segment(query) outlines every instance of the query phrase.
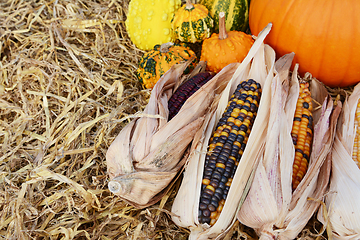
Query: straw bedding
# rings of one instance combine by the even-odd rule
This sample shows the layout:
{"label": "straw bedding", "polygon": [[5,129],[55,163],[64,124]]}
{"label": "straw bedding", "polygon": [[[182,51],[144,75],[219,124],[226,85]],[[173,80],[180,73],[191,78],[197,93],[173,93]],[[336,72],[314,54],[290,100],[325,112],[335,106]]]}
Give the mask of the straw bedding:
{"label": "straw bedding", "polygon": [[[2,0],[0,4],[0,190],[0,239],[187,239],[188,231],[177,227],[170,219],[170,207],[179,185],[179,180],[173,188],[159,203],[142,210],[134,208],[109,192],[107,187],[108,177],[106,171],[105,155],[109,146],[122,128],[135,116],[145,108],[151,92],[142,88],[134,73],[137,67],[137,63],[143,52],[133,46],[126,33],[124,23],[126,16],[128,1],[116,0],[101,1],[91,0],[34,0],[30,1],[18,0]],[[237,222],[227,239],[256,239],[254,232]],[[309,223],[307,228],[299,235],[299,239],[320,239],[325,238],[316,234],[322,226],[314,220]]]}

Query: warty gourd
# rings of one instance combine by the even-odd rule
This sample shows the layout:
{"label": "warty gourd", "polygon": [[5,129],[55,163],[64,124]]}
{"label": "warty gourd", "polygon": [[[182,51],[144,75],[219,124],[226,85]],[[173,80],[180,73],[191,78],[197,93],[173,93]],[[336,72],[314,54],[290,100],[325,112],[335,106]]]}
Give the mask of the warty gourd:
{"label": "warty gourd", "polygon": [[132,42],[140,49],[145,50],[151,50],[155,45],[174,41],[174,35],[171,26],[171,21],[173,18],[175,12],[181,5],[181,0],[130,0],[126,22],[126,29]]}

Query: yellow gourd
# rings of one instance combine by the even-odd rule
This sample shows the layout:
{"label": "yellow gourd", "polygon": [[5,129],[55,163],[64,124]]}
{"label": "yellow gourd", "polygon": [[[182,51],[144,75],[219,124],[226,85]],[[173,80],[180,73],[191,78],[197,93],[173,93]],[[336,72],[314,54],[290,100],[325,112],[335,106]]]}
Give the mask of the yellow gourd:
{"label": "yellow gourd", "polygon": [[174,35],[171,26],[171,21],[173,18],[175,12],[181,5],[181,0],[130,0],[126,22],[126,29],[132,42],[134,43],[137,48],[144,50],[151,50],[155,45],[174,41]]}

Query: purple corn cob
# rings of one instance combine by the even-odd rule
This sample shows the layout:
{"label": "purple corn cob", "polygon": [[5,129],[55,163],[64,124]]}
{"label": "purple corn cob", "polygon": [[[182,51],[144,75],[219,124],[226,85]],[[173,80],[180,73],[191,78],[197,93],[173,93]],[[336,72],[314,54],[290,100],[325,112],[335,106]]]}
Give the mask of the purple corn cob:
{"label": "purple corn cob", "polygon": [[189,97],[193,94],[202,86],[207,82],[214,76],[212,73],[208,72],[203,72],[197,74],[182,84],[174,93],[171,97],[168,102],[169,115],[168,119],[169,121],[178,113],[182,106]]}

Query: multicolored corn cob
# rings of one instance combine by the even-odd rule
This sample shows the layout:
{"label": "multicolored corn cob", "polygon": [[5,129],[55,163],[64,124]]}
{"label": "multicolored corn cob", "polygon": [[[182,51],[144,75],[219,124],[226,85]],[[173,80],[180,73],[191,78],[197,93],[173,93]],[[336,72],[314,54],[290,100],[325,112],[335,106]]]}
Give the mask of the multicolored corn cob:
{"label": "multicolored corn cob", "polygon": [[298,98],[294,117],[292,130],[291,134],[294,146],[295,146],[295,157],[293,166],[292,183],[292,188],[294,191],[304,176],[307,170],[310,157],[313,133],[312,100],[308,82],[302,81],[300,83],[300,90]]}
{"label": "multicolored corn cob", "polygon": [[360,169],[360,143],[359,139],[360,129],[360,101],[358,101],[357,108],[356,107],[355,117],[354,122],[355,120],[355,126],[356,130],[354,142],[353,148],[353,152],[352,157],[355,162]]}
{"label": "multicolored corn cob", "polygon": [[174,93],[171,97],[168,102],[169,115],[168,120],[170,121],[179,111],[182,106],[189,97],[193,94],[202,86],[212,78],[215,75],[209,72],[203,72],[197,74],[182,84]]}
{"label": "multicolored corn cob", "polygon": [[225,203],[234,175],[244,150],[254,121],[257,114],[261,93],[261,85],[250,78],[238,85],[228,104],[226,109],[218,123],[214,132],[209,142],[208,152],[206,156],[203,176],[198,218],[200,223],[206,223],[212,226],[217,220]]}

